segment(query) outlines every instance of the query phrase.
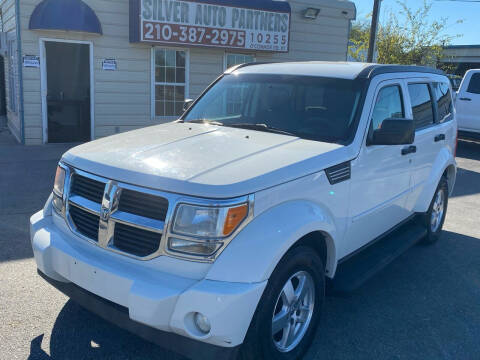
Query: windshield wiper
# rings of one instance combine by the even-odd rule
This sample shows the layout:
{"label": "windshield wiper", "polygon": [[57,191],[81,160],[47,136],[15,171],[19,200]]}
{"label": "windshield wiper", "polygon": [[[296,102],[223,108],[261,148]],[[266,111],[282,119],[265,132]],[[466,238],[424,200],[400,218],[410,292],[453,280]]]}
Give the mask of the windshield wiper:
{"label": "windshield wiper", "polygon": [[292,136],[298,137],[299,136],[295,134],[284,130],[269,126],[266,124],[239,123],[235,124],[236,123],[232,124],[224,124],[224,126],[238,128],[253,130],[261,131]]}

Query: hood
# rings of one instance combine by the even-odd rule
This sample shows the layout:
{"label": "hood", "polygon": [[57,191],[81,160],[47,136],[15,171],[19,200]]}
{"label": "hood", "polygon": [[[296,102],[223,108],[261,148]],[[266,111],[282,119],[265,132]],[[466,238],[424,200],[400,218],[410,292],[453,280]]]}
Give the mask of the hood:
{"label": "hood", "polygon": [[[346,148],[341,145],[305,140],[290,136],[257,131],[200,124],[184,123],[168,123],[129,132],[105,138],[78,146],[67,152],[63,157],[63,161],[79,169],[114,180],[165,191],[211,198],[228,198],[250,194],[321,170],[349,159],[339,159]],[[340,153],[335,156],[332,152]]]}

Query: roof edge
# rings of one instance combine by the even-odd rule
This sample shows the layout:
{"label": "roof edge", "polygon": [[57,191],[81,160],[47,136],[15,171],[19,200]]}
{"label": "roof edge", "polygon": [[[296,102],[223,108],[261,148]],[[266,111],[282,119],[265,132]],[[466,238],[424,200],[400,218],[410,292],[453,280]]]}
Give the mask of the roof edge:
{"label": "roof edge", "polygon": [[370,79],[381,74],[394,73],[408,72],[427,73],[439,75],[445,75],[444,71],[437,69],[424,66],[408,65],[390,65],[372,64],[362,70],[356,77],[362,79]]}

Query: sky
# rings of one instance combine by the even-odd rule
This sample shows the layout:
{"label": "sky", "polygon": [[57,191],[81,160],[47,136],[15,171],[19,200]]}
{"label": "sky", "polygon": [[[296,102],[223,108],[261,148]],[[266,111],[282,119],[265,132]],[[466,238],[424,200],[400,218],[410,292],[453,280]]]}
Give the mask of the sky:
{"label": "sky", "polygon": [[[459,34],[463,36],[452,41],[452,45],[480,45],[480,2],[443,1],[433,0],[433,6],[430,14],[431,20],[442,18],[448,18],[449,26],[446,33],[452,36]],[[357,10],[357,20],[365,19],[370,12],[371,14],[373,7],[373,0],[351,0],[356,4]],[[380,21],[384,18],[386,18],[388,13],[397,12],[400,8],[395,0],[382,0],[381,6]],[[409,7],[416,8],[420,6],[423,2],[422,0],[407,0],[406,2]],[[463,24],[455,24],[456,20],[463,20]]]}

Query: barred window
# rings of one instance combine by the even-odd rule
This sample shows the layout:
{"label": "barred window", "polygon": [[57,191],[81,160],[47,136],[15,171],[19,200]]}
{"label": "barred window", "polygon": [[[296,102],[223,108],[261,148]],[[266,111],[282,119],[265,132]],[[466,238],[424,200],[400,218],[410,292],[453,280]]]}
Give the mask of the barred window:
{"label": "barred window", "polygon": [[155,49],[155,115],[159,117],[168,116],[178,116],[182,114],[183,104],[185,99],[186,87],[186,52],[181,50],[161,49]]}

